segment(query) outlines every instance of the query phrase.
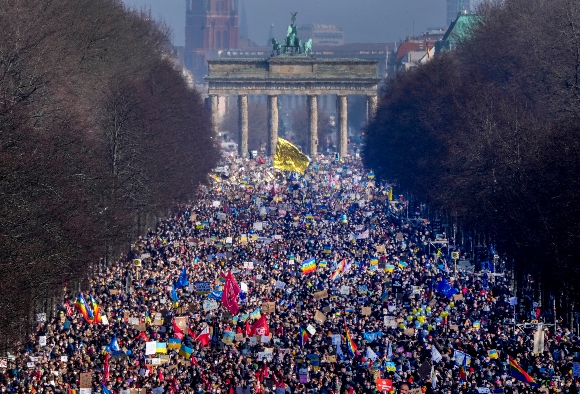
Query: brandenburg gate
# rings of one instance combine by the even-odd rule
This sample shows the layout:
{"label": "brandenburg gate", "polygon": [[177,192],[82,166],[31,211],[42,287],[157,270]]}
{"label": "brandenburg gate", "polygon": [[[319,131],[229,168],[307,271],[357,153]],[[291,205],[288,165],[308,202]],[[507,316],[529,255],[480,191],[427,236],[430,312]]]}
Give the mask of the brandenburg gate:
{"label": "brandenburg gate", "polygon": [[278,135],[278,95],[307,95],[309,122],[308,153],[312,156],[317,155],[318,135],[317,124],[318,114],[317,101],[318,95],[337,95],[338,150],[341,157],[347,156],[348,127],[347,116],[347,95],[367,95],[367,119],[371,118],[376,110],[377,104],[378,66],[377,61],[356,59],[317,59],[310,56],[312,40],[301,44],[296,35],[295,14],[293,14],[292,23],[288,28],[288,35],[283,45],[278,44],[274,39],[272,57],[265,59],[220,59],[208,60],[209,73],[205,78],[208,84],[208,92],[211,108],[213,131],[217,137],[218,119],[218,101],[220,96],[237,95],[239,114],[239,133],[238,154],[243,157],[248,156],[248,95],[268,95],[268,131],[267,154],[271,155],[275,152]]}

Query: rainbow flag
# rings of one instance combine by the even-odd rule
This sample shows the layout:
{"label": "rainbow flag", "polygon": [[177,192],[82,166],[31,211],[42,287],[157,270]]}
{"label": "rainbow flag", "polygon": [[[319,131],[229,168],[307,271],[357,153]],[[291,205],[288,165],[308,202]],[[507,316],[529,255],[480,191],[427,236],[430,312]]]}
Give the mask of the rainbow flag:
{"label": "rainbow flag", "polygon": [[100,307],[91,294],[90,296],[90,304],[92,308],[92,312],[94,316],[94,322],[97,323],[101,323],[102,321],[100,310]]}
{"label": "rainbow flag", "polygon": [[464,355],[463,362],[459,370],[459,379],[463,382],[467,382],[467,366],[466,364],[467,356]]}
{"label": "rainbow flag", "polygon": [[309,335],[307,331],[301,327],[300,330],[300,346],[303,347],[306,343],[309,337]]}
{"label": "rainbow flag", "polygon": [[343,271],[344,273],[345,262],[346,264],[346,259],[343,259],[336,269],[330,277],[331,280],[334,281],[340,278],[342,274]]}
{"label": "rainbow flag", "polygon": [[80,293],[75,304],[75,308],[80,312],[88,323],[92,324],[94,319],[91,308],[89,307],[88,306],[86,301],[82,293]]}
{"label": "rainbow flag", "polygon": [[301,267],[303,275],[306,275],[316,271],[316,265],[315,258],[311,258],[309,259],[308,259],[303,262]]}
{"label": "rainbow flag", "polygon": [[222,272],[220,272],[219,275],[218,280],[223,283],[225,283],[227,279],[226,280],[227,276],[227,275]]}
{"label": "rainbow flag", "polygon": [[352,358],[356,355],[358,351],[357,346],[351,336],[345,321],[344,323],[346,335],[346,340],[347,350],[351,358]]}
{"label": "rainbow flag", "polygon": [[539,387],[539,384],[527,373],[520,367],[514,359],[508,356],[510,375],[515,378],[534,387]]}

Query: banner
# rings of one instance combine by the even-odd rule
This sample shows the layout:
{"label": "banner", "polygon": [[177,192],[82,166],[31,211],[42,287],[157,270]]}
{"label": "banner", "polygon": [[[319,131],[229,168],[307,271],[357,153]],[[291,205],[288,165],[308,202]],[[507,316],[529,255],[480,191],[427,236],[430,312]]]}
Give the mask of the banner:
{"label": "banner", "polygon": [[294,145],[288,141],[278,137],[275,155],[274,154],[273,167],[283,171],[296,172],[303,175],[310,162],[309,157],[304,154]]}

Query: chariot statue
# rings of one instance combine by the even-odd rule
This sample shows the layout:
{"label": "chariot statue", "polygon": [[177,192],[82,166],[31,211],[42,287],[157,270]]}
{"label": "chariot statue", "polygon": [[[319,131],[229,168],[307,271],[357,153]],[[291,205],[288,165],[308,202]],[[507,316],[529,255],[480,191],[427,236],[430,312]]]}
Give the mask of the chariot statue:
{"label": "chariot statue", "polygon": [[312,39],[309,39],[306,43],[302,43],[297,34],[297,28],[295,23],[296,19],[297,12],[291,12],[291,23],[288,27],[287,31],[287,35],[285,39],[281,45],[278,41],[272,38],[272,55],[278,55],[282,54],[287,55],[308,55],[312,50]]}

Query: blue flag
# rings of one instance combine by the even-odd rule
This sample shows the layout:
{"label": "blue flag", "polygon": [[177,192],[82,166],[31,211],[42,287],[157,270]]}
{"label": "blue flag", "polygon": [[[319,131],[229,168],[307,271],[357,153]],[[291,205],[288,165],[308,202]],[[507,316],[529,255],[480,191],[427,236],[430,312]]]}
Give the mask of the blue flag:
{"label": "blue flag", "polygon": [[178,297],[175,288],[175,286],[172,286],[171,295],[172,302],[174,303],[178,302]]}
{"label": "blue flag", "polygon": [[175,288],[178,288],[176,289],[187,287],[189,284],[187,275],[186,268],[184,267],[182,272],[178,279],[175,283]]}
{"label": "blue flag", "polygon": [[452,298],[454,294],[458,293],[457,289],[456,289],[450,285],[446,278],[442,278],[444,279],[438,283],[436,290],[443,294],[444,295],[448,298]]}
{"label": "blue flag", "polygon": [[105,350],[109,353],[111,353],[114,351],[120,351],[120,348],[117,341],[116,336],[117,335],[114,335],[110,342],[110,343],[106,348]]}

